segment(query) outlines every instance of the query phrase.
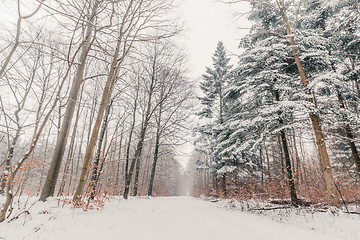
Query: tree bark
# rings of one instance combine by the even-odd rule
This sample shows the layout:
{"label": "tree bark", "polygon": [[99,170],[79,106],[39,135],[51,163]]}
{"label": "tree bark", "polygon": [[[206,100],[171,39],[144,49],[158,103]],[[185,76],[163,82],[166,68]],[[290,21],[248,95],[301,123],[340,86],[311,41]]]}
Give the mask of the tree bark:
{"label": "tree bark", "polygon": [[[66,161],[65,163],[63,175],[59,190],[57,195],[60,196],[62,195],[65,189],[66,182],[66,178],[68,174],[69,170],[70,163],[74,156],[74,149],[76,136],[77,132],[77,128],[79,120],[81,109],[80,105],[79,103],[77,113],[75,119],[75,123],[73,129],[72,135],[70,140],[70,144]],[[79,101],[81,103],[82,95],[83,88],[80,94]]]}
{"label": "tree bark", "polygon": [[95,123],[92,132],[90,140],[88,145],[86,149],[85,156],[81,173],[78,185],[73,197],[73,201],[76,202],[80,200],[85,184],[88,171],[89,164],[91,160],[93,155],[101,124],[106,107],[108,100],[110,97],[114,84],[115,84],[117,75],[120,67],[120,62],[118,60],[122,39],[121,35],[118,39],[116,48],[113,56],[113,60],[111,65],[110,72],[107,78],[106,84],[103,91],[102,96],[101,102],[99,107]]}
{"label": "tree bark", "polygon": [[87,57],[91,47],[92,39],[91,35],[93,31],[94,27],[94,21],[99,1],[95,1],[90,18],[86,24],[86,28],[85,39],[82,44],[81,53],[79,59],[80,63],[78,67],[71,87],[68,104],[66,108],[65,113],[61,127],[60,133],[57,139],[54,152],[52,158],[46,179],[44,185],[40,198],[40,201],[46,201],[46,198],[54,195],[55,188],[59,173],[61,164],[65,150],[66,145],[71,126],[73,116],[78,96],[83,79]]}
{"label": "tree bark", "polygon": [[153,60],[152,66],[151,81],[149,91],[149,96],[147,104],[147,108],[145,114],[144,121],[142,125],[140,136],[135,153],[134,157],[132,160],[128,174],[126,179],[125,188],[123,196],[126,200],[128,197],[131,180],[135,166],[135,163],[140,160],[141,155],[144,142],[147,128],[149,124],[150,118],[152,114],[152,109],[151,111],[153,92],[155,87],[156,77],[156,72],[155,74],[156,68],[156,55]]}
{"label": "tree bark", "polygon": [[[328,154],[319,118],[316,113],[310,111],[310,118],[314,132],[316,140],[317,147],[319,152],[322,169],[327,191],[327,200],[330,206],[340,207],[339,197],[339,193],[336,187],[332,171]],[[288,39],[291,47],[298,70],[298,72],[305,89],[307,89],[308,85],[308,80],[304,69],[300,59],[296,45],[295,40],[294,32],[292,32],[288,19],[285,8],[285,4],[283,0],[277,0],[277,2],[281,15],[284,25],[286,31],[288,35]],[[308,97],[307,101],[314,104],[314,99]]]}
{"label": "tree bark", "polygon": [[154,158],[152,166],[151,174],[149,183],[148,192],[148,196],[152,196],[152,192],[154,180],[156,169],[158,158],[160,143],[160,138],[161,132],[160,134],[161,128],[161,122],[162,108],[162,104],[160,104],[159,109],[159,113],[157,126],[156,137],[155,147],[154,154]]}
{"label": "tree bark", "polygon": [[99,178],[99,174],[98,169],[100,161],[101,155],[101,150],[103,143],[104,138],[106,129],[107,129],[108,121],[112,104],[113,103],[113,99],[112,99],[108,102],[103,122],[99,139],[98,144],[98,146],[96,158],[94,162],[91,178],[90,183],[90,199],[93,200],[95,196],[96,187],[98,183]]}
{"label": "tree bark", "polygon": [[290,154],[289,154],[287,141],[286,139],[286,135],[284,130],[281,130],[281,136],[282,144],[284,151],[285,160],[288,183],[290,191],[291,200],[293,205],[297,206],[299,204],[296,192],[295,185],[294,177],[291,166]]}
{"label": "tree bark", "polygon": [[[291,200],[291,201],[294,206],[298,206],[299,203],[296,192],[294,177],[292,169],[290,156],[289,152],[288,143],[286,138],[286,134],[284,129],[283,128],[280,132],[281,141],[284,155],[285,159],[286,172],[287,180],[290,192]],[[278,90],[275,90],[275,100],[280,103],[280,95]],[[279,112],[279,119],[280,127],[284,126],[284,122],[282,118],[281,120],[281,112]]]}
{"label": "tree bark", "polygon": [[132,140],[132,136],[135,128],[136,118],[137,105],[139,90],[139,80],[137,84],[136,95],[134,101],[134,106],[132,116],[132,121],[130,130],[129,135],[126,152],[125,167],[125,186],[127,181],[129,165],[130,151]]}
{"label": "tree bark", "polygon": [[299,153],[297,148],[297,144],[296,140],[295,131],[293,133],[293,142],[294,146],[293,146],[295,154],[296,163],[295,174],[295,178],[299,183],[299,180],[303,181],[303,175],[301,169],[301,163]]}
{"label": "tree bark", "polygon": [[277,137],[277,143],[279,150],[280,163],[281,181],[285,180],[284,179],[284,174],[285,176],[284,167],[283,154],[283,150],[281,142],[281,138],[279,134]]}
{"label": "tree bark", "polygon": [[[352,130],[349,124],[345,124],[344,128],[349,146],[351,150],[352,154],[353,161],[354,161],[357,173],[360,175],[360,159],[359,154],[354,141],[355,138]],[[339,90],[338,89],[337,93],[340,106],[343,109],[345,109],[345,105],[344,100]]]}

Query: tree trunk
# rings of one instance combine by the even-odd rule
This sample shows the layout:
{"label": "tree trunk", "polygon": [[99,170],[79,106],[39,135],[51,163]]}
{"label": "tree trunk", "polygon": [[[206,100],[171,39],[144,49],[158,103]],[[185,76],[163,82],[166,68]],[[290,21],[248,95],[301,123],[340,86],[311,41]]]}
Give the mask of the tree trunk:
{"label": "tree trunk", "polygon": [[281,138],[280,135],[277,135],[277,143],[279,150],[280,163],[281,173],[281,181],[285,180],[284,179],[285,172],[284,171],[284,167],[283,154],[283,150],[281,142]]}
{"label": "tree trunk", "polygon": [[[75,122],[72,135],[71,137],[70,144],[68,152],[68,154],[64,168],[63,176],[58,193],[57,195],[60,196],[62,195],[65,189],[66,181],[66,177],[68,173],[70,163],[73,158],[74,154],[74,148],[77,131],[77,128],[81,110],[80,104],[79,103],[75,121]],[[79,99],[79,102],[81,102],[82,96],[83,88],[82,88]]]}
{"label": "tree trunk", "polygon": [[101,150],[103,143],[104,138],[106,129],[107,129],[108,121],[112,104],[113,103],[113,99],[112,99],[108,101],[106,110],[103,122],[99,139],[97,153],[92,172],[90,183],[90,199],[93,200],[95,196],[96,187],[98,183],[99,178],[99,174],[98,169],[100,161],[101,155]]}
{"label": "tree trunk", "polygon": [[87,58],[89,51],[91,47],[92,39],[91,35],[93,31],[94,27],[94,23],[96,11],[99,3],[98,1],[95,1],[90,18],[87,23],[86,28],[85,39],[82,44],[81,53],[79,60],[80,63],[77,69],[71,88],[69,97],[69,101],[66,108],[64,117],[59,136],[58,136],[55,148],[46,179],[44,185],[40,198],[41,201],[46,201],[47,197],[53,196],[55,189],[56,184],[67,141],[71,126],[72,119],[74,112],[78,95],[83,78]]}
{"label": "tree trunk", "polygon": [[270,160],[268,150],[266,145],[264,145],[265,153],[267,164],[268,181],[268,183],[271,183],[272,179],[270,165]]}
{"label": "tree trunk", "polygon": [[113,60],[111,65],[110,72],[107,78],[106,84],[103,91],[102,96],[101,102],[99,107],[95,123],[92,132],[90,140],[88,145],[86,149],[85,156],[81,173],[78,185],[73,197],[73,201],[75,202],[79,201],[81,196],[83,193],[84,185],[85,187],[86,178],[88,171],[89,164],[93,156],[94,150],[95,147],[104,113],[114,85],[116,81],[116,79],[120,66],[121,61],[118,61],[119,54],[122,41],[121,35],[118,39],[116,48],[113,56]]}
{"label": "tree trunk", "polygon": [[[359,154],[356,147],[354,140],[355,138],[352,130],[349,124],[345,124],[345,126],[344,127],[348,143],[350,147],[352,153],[352,157],[354,161],[356,168],[357,173],[360,175],[360,159]],[[340,106],[343,109],[345,109],[345,105],[344,100],[339,90],[338,89],[337,93]]]}
{"label": "tree trunk", "polygon": [[297,147],[295,132],[294,130],[293,135],[293,142],[295,154],[296,163],[295,174],[295,178],[299,183],[299,180],[303,181],[303,177],[302,174],[303,176],[301,169],[301,165],[299,153]]}
{"label": "tree trunk", "polygon": [[141,157],[139,157],[136,162],[136,168],[135,172],[134,187],[133,196],[137,196],[138,190],[138,184],[140,169],[141,161]]}
{"label": "tree trunk", "polygon": [[21,128],[18,128],[14,137],[11,143],[10,142],[10,147],[8,153],[8,155],[5,162],[5,172],[1,179],[0,190],[0,194],[3,194],[7,183],[8,183],[8,178],[11,171],[11,159],[13,159],[15,146],[20,135]]}
{"label": "tree trunk", "polygon": [[299,204],[297,196],[295,187],[295,183],[293,174],[291,166],[290,154],[289,154],[287,141],[286,139],[286,135],[284,130],[281,130],[281,135],[282,145],[284,150],[285,162],[286,166],[286,170],[288,182],[292,204],[296,206]]}
{"label": "tree trunk", "polygon": [[127,176],[125,186],[124,193],[123,195],[124,199],[127,199],[128,197],[131,180],[134,171],[135,165],[135,164],[137,161],[141,156],[142,149],[143,147],[143,143],[145,136],[146,131],[146,127],[143,127],[141,131],[140,138],[138,142],[134,157],[132,160],[129,171]]}
{"label": "tree trunk", "polygon": [[150,118],[154,109],[153,110],[151,109],[152,105],[152,101],[154,89],[156,84],[155,85],[156,79],[156,66],[157,62],[156,55],[155,55],[152,63],[151,84],[150,82],[149,93],[149,97],[147,102],[147,106],[140,134],[140,136],[135,153],[134,157],[132,160],[128,174],[126,179],[125,188],[123,196],[126,200],[128,198],[129,190],[132,177],[135,166],[135,163],[140,160],[141,155],[146,133],[146,131],[150,121]]}
{"label": "tree trunk", "polygon": [[[290,156],[289,152],[288,143],[286,138],[286,134],[284,129],[283,128],[280,132],[281,141],[284,155],[285,159],[286,172],[288,185],[289,187],[291,199],[293,205],[297,206],[299,203],[296,192],[295,185],[294,177],[292,169]],[[280,97],[279,90],[275,90],[275,100],[280,103]],[[284,126],[284,122],[282,118],[281,120],[281,112],[279,112],[279,119],[280,127]]]}
{"label": "tree trunk", "polygon": [[157,165],[159,149],[160,145],[160,141],[161,121],[162,110],[162,106],[160,103],[159,109],[159,113],[157,126],[156,137],[155,147],[154,156],[154,160],[152,166],[151,174],[149,183],[148,192],[148,196],[152,196],[152,192],[154,179],[156,170],[156,165]]}
{"label": "tree trunk", "polygon": [[[319,152],[322,169],[327,191],[327,200],[330,206],[340,207],[339,198],[339,193],[335,184],[328,154],[322,130],[320,125],[320,121],[318,116],[313,112],[309,114],[311,120],[316,140],[317,147]],[[284,26],[288,35],[288,39],[291,47],[301,80],[306,90],[308,86],[308,82],[306,74],[297,51],[294,34],[291,29],[286,12],[285,7],[284,1],[277,1],[278,5],[284,24]],[[314,104],[314,99],[308,97],[307,101]]]}
{"label": "tree trunk", "polygon": [[264,165],[263,161],[264,163],[263,155],[262,146],[259,150],[260,157],[260,161],[261,175],[261,185],[263,189],[264,187]]}
{"label": "tree trunk", "polygon": [[125,186],[127,181],[129,165],[130,151],[132,140],[132,136],[134,131],[136,120],[137,103],[138,99],[139,89],[139,80],[137,84],[136,95],[134,101],[134,107],[132,117],[132,121],[130,130],[129,135],[126,152],[125,167]]}

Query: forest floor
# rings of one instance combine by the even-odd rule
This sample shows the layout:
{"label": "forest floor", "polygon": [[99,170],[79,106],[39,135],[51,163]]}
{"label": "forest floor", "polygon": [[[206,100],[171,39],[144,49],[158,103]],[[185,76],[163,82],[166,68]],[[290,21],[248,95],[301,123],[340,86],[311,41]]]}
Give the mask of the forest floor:
{"label": "forest floor", "polygon": [[[248,212],[240,211],[236,205],[229,201],[212,202],[188,197],[171,197],[167,198],[132,198],[128,200],[115,198],[105,203],[104,207],[99,210],[88,210],[76,209],[55,199],[43,203],[39,202],[35,203],[35,199],[30,199],[27,204],[28,212],[24,212],[17,218],[0,223],[0,240],[21,240],[25,239],[64,240],[93,240],[97,239],[108,240],[116,239],[139,240],[255,240],[275,239],[280,240],[333,240],[337,239],[356,240],[360,239],[360,216],[347,214],[340,211],[329,210],[324,212],[312,212],[308,210],[301,210],[289,209],[269,211]],[[12,215],[16,216],[22,211],[18,210]],[[14,212],[18,203],[14,202]]]}

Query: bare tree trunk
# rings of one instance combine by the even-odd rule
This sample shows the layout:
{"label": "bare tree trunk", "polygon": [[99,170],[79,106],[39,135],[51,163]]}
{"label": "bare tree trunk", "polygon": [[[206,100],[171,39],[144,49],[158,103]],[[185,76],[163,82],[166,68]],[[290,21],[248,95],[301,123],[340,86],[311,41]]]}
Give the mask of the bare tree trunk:
{"label": "bare tree trunk", "polygon": [[260,159],[261,175],[261,185],[264,189],[264,161],[262,148],[263,148],[262,146],[259,150],[260,155]]}
{"label": "bare tree trunk", "polygon": [[281,136],[282,144],[284,151],[285,160],[287,176],[291,199],[292,203],[296,206],[299,204],[296,192],[295,185],[294,177],[291,166],[290,154],[289,154],[287,141],[286,139],[286,135],[284,130],[281,130]]}
{"label": "bare tree trunk", "polygon": [[264,145],[265,152],[267,164],[268,182],[270,183],[272,180],[270,165],[270,160],[267,147],[268,146]]}
{"label": "bare tree trunk", "polygon": [[[292,169],[290,156],[289,152],[288,143],[286,138],[286,134],[284,129],[283,128],[280,132],[281,139],[285,160],[286,170],[287,176],[287,180],[290,192],[291,200],[293,205],[297,206],[299,203],[296,192],[295,185],[294,177]],[[280,95],[278,90],[275,90],[275,100],[280,103]],[[280,126],[283,126],[284,122],[280,117],[281,117],[281,112],[279,112],[279,120]]]}
{"label": "bare tree trunk", "polygon": [[139,89],[139,80],[137,84],[136,95],[134,101],[134,106],[132,116],[132,121],[129,133],[129,135],[126,152],[126,157],[125,162],[126,160],[125,167],[125,186],[127,181],[129,165],[130,151],[132,140],[132,136],[134,131],[136,120],[137,103],[138,99]]}
{"label": "bare tree trunk", "polygon": [[299,180],[303,181],[303,176],[301,168],[301,163],[299,153],[297,148],[297,144],[296,140],[295,131],[293,133],[293,141],[295,154],[296,164],[296,168],[295,172],[296,176],[295,177],[298,182],[299,182]]}
{"label": "bare tree trunk", "polygon": [[132,160],[125,184],[125,188],[123,196],[126,200],[128,198],[129,190],[132,176],[134,171],[135,165],[135,164],[137,161],[141,156],[142,149],[143,147],[143,143],[145,136],[147,126],[141,129],[140,139],[139,139],[135,153],[134,157]]}
{"label": "bare tree trunk", "polygon": [[116,77],[118,73],[120,65],[118,62],[118,57],[120,49],[121,40],[119,38],[111,67],[110,73],[109,73],[105,87],[103,91],[102,98],[98,111],[97,116],[92,132],[89,144],[87,146],[84,160],[82,170],[80,176],[79,182],[73,198],[74,202],[79,201],[84,188],[88,171],[89,164],[93,155],[94,149],[97,141],[101,123],[102,121],[106,106],[116,80]]}
{"label": "bare tree trunk", "polygon": [[[346,124],[344,127],[348,143],[350,147],[352,153],[352,157],[354,161],[356,168],[357,173],[360,175],[360,159],[359,154],[354,141],[355,138],[352,130],[349,124]],[[345,109],[345,105],[344,100],[339,90],[338,89],[337,94],[340,106],[343,109]]]}
{"label": "bare tree trunk", "polygon": [[99,107],[97,116],[94,127],[92,131],[92,136],[86,150],[85,157],[79,182],[73,198],[74,202],[78,202],[83,191],[85,185],[86,177],[88,170],[88,166],[92,158],[102,120],[106,106],[106,104],[110,96],[116,80],[120,67],[128,53],[132,48],[134,42],[140,31],[145,23],[140,24],[139,22],[142,18],[142,14],[144,11],[142,8],[143,0],[138,1],[130,0],[126,8],[125,14],[123,16],[119,28],[119,36],[118,36],[115,50],[106,83],[102,95],[102,99]]}
{"label": "bare tree trunk", "polygon": [[138,184],[140,169],[141,161],[141,157],[139,157],[136,162],[136,168],[135,172],[134,187],[133,196],[137,196],[138,192]]}
{"label": "bare tree trunk", "polygon": [[113,99],[110,99],[107,104],[107,106],[103,122],[99,139],[98,144],[98,148],[97,153],[92,172],[90,186],[90,199],[93,200],[95,196],[96,187],[99,179],[98,167],[100,162],[101,152],[101,150],[105,134],[106,129],[108,124],[108,121],[112,104],[113,103]]}
{"label": "bare tree trunk", "polygon": [[11,159],[13,158],[15,146],[20,135],[20,132],[21,128],[18,128],[14,137],[11,143],[10,142],[10,147],[8,152],[8,156],[6,157],[5,166],[5,173],[2,177],[1,179],[0,190],[0,194],[3,194],[7,183],[8,176],[11,170],[10,171],[11,165]]}
{"label": "bare tree trunk", "polygon": [[[58,196],[61,196],[63,193],[65,189],[66,182],[66,178],[68,174],[69,170],[70,163],[74,156],[74,148],[77,131],[77,128],[79,120],[81,110],[81,106],[78,103],[77,115],[76,113],[75,123],[73,128],[73,132],[71,137],[69,149],[68,154],[64,168],[63,176],[58,193]],[[79,102],[80,104],[81,103],[83,88],[82,88],[79,99]]]}
{"label": "bare tree trunk", "polygon": [[140,161],[140,159],[145,138],[147,128],[150,122],[150,118],[153,112],[151,108],[152,106],[152,99],[155,86],[156,78],[156,57],[155,55],[152,64],[151,81],[149,89],[149,93],[148,95],[149,97],[147,102],[147,106],[140,134],[140,136],[135,153],[134,157],[132,160],[128,174],[127,178],[126,179],[125,188],[123,196],[126,200],[128,198],[129,190],[132,177],[136,162]]}
{"label": "bare tree trunk", "polygon": [[[122,156],[122,152],[124,136],[124,127],[123,125],[122,127],[120,140],[119,147],[117,143],[116,142],[115,146],[118,146],[118,154],[114,154],[117,156],[117,160],[115,176],[115,182],[116,190],[114,194],[115,195],[119,194],[118,193],[118,189],[122,188],[121,187],[120,182],[121,184],[120,177],[120,169]],[[116,147],[115,150],[116,152]],[[124,119],[126,119],[125,117]],[[124,125],[124,123],[122,124]],[[125,123],[125,120],[124,121]]]}
{"label": "bare tree trunk", "polygon": [[47,176],[40,198],[41,201],[46,201],[47,197],[53,196],[55,189],[56,184],[67,141],[71,126],[73,116],[80,87],[82,82],[85,69],[86,61],[92,43],[92,39],[91,35],[93,31],[94,27],[94,22],[97,9],[100,1],[95,1],[90,18],[87,22],[86,27],[85,39],[82,44],[80,57],[79,60],[80,64],[79,64],[71,87],[68,104],[65,113],[59,136],[58,136],[50,166]]}
{"label": "bare tree trunk", "polygon": [[284,179],[285,174],[284,169],[283,152],[283,150],[281,142],[280,135],[277,135],[277,143],[279,151],[279,157],[280,165],[281,181],[285,180]]}
{"label": "bare tree trunk", "polygon": [[[325,180],[327,191],[327,200],[330,206],[340,207],[339,198],[339,193],[336,187],[332,171],[328,154],[320,122],[319,118],[317,114],[311,111],[310,117],[312,124],[320,157],[323,175]],[[288,37],[289,42],[291,47],[301,80],[306,90],[308,86],[308,80],[304,69],[300,59],[296,45],[295,40],[294,32],[292,32],[288,19],[287,14],[285,9],[285,5],[284,0],[277,0],[277,2],[284,24]],[[307,101],[314,104],[314,99],[308,97]]]}
{"label": "bare tree trunk", "polygon": [[152,192],[154,180],[156,169],[158,158],[160,143],[160,138],[161,132],[160,134],[161,128],[161,122],[162,108],[162,104],[160,104],[159,109],[159,115],[157,121],[157,126],[156,137],[154,154],[154,158],[152,166],[151,174],[148,189],[148,196],[152,196]]}
{"label": "bare tree trunk", "polygon": [[226,174],[223,174],[221,177],[222,194],[222,195],[225,199],[227,196],[226,180]]}

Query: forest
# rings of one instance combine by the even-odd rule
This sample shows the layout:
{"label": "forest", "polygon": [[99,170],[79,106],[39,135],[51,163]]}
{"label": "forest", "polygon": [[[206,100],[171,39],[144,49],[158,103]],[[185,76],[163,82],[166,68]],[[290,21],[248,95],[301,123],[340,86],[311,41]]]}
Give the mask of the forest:
{"label": "forest", "polygon": [[[345,1],[323,1],[319,0],[299,1],[249,1],[251,9],[247,16],[252,25],[249,34],[240,40],[239,47],[243,50],[235,66],[230,65],[223,43],[220,41],[213,56],[213,66],[206,69],[200,84],[203,96],[199,98],[202,108],[196,114],[205,120],[194,129],[197,137],[195,143],[197,153],[192,156],[194,166],[200,170],[195,177],[195,194],[245,200],[256,199],[264,201],[282,202],[296,206],[324,203],[337,207],[341,204],[359,203],[359,191],[360,161],[358,149],[359,117],[358,107],[360,94],[359,75],[359,2],[351,0]],[[223,1],[229,4],[234,4],[241,1]]]}
{"label": "forest", "polygon": [[[213,64],[205,69],[200,79],[190,78],[186,50],[181,47],[177,38],[185,33],[177,13],[177,0],[52,0],[16,1],[4,0],[1,7],[6,8],[13,26],[1,34],[0,43],[0,222],[19,217],[13,215],[20,198],[36,198],[40,204],[54,198],[68,205],[85,210],[100,209],[110,197],[175,196],[188,195],[195,198],[226,199],[267,202],[294,207],[321,205],[336,208],[353,205],[359,213],[360,193],[359,117],[360,85],[360,2],[356,0],[226,0],[219,1],[230,7],[241,2],[247,2],[249,7],[237,15],[247,18],[251,25],[248,34],[239,41],[239,55],[230,57],[220,36],[212,58]],[[178,160],[185,143],[192,143],[195,148],[185,165]]]}

